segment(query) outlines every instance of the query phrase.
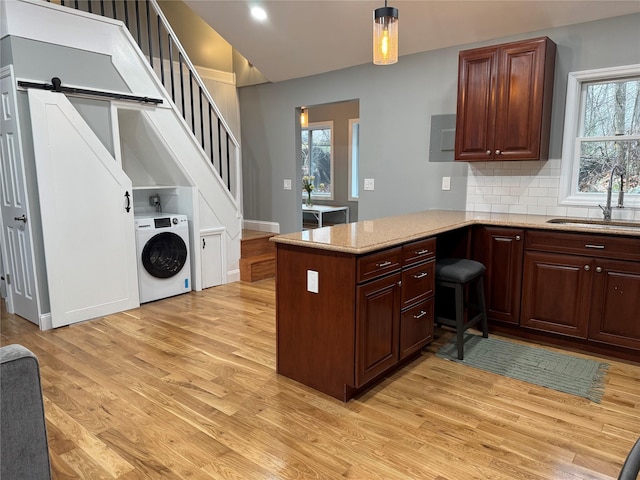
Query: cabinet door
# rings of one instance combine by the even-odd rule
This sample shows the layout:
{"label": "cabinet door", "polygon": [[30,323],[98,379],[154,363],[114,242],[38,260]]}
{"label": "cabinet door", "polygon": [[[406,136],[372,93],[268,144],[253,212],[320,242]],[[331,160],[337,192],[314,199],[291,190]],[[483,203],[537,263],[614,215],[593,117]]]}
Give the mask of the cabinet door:
{"label": "cabinet door", "polygon": [[597,260],[595,270],[593,274],[593,290],[589,328],[589,338],[611,344],[640,350],[640,263],[609,260]]}
{"label": "cabinet door", "polygon": [[434,311],[434,302],[432,298],[413,307],[408,309],[401,314],[400,329],[400,359],[405,358],[418,350],[428,343],[433,339]]}
{"label": "cabinet door", "polygon": [[544,87],[546,42],[543,38],[535,42],[517,43],[501,48],[499,55],[499,71],[496,114],[496,126],[494,150],[496,160],[514,160],[537,159],[540,155]]}
{"label": "cabinet door", "polygon": [[497,74],[498,52],[495,47],[490,47],[460,52],[459,61],[458,97],[456,125],[455,159],[465,161],[480,160],[484,161],[493,159],[493,152],[495,125],[495,102]]}
{"label": "cabinet door", "polygon": [[586,338],[589,312],[589,300],[591,286],[593,259],[588,257],[574,256],[526,251],[524,257],[524,273],[522,299],[522,312],[520,325],[544,331],[559,333],[578,338]]}
{"label": "cabinet door", "polygon": [[484,283],[488,319],[515,324],[520,322],[520,304],[521,296],[524,230],[519,229],[488,227],[481,227],[474,231],[473,244],[473,258],[484,264],[487,269]]}
{"label": "cabinet door", "polygon": [[358,298],[356,310],[357,319],[356,326],[356,387],[361,386],[397,363],[398,359],[399,336],[400,298],[400,285],[401,275],[397,273],[357,287],[357,294]]}

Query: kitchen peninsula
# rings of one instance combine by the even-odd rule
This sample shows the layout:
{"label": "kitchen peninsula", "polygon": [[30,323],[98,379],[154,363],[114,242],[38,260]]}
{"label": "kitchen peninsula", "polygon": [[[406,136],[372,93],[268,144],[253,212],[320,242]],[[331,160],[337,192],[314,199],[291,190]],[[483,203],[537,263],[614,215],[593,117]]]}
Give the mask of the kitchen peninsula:
{"label": "kitchen peninsula", "polygon": [[[549,223],[551,217],[433,210],[276,236],[272,238],[277,248],[276,299],[277,323],[277,369],[279,373],[341,400],[347,401],[417,355],[433,339],[434,270],[436,257],[458,255],[479,258],[487,265],[487,297],[492,329],[502,330],[529,338],[560,342],[570,346],[637,361],[640,356],[640,228],[622,225],[590,225],[585,223]],[[501,318],[505,297],[516,312]]]}

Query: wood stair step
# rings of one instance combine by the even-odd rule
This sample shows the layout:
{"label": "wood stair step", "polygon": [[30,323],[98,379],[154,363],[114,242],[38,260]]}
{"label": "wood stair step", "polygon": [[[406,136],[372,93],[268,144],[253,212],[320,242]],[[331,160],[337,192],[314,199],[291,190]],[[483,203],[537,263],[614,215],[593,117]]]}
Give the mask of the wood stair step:
{"label": "wood stair step", "polygon": [[268,254],[275,255],[275,244],[269,240],[269,239],[276,234],[270,233],[263,233],[261,236],[251,236],[248,238],[243,238],[241,241],[241,258],[246,258]]}
{"label": "wood stair step", "polygon": [[274,253],[252,256],[240,259],[239,263],[240,269],[240,277],[241,281],[249,282],[253,282],[264,279],[274,277],[275,275],[276,264],[275,259],[275,251]]}

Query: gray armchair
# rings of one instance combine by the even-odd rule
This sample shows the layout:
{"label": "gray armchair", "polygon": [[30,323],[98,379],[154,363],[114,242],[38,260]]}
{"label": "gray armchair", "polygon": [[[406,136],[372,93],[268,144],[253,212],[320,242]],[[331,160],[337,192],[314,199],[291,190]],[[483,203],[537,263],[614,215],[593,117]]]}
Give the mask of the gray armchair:
{"label": "gray armchair", "polygon": [[0,348],[0,477],[4,480],[32,480],[51,479],[51,471],[38,360],[32,352],[20,345],[9,345]]}
{"label": "gray armchair", "polygon": [[640,470],[640,439],[638,439],[635,444],[630,451],[622,468],[619,475],[618,480],[635,480],[639,478]]}

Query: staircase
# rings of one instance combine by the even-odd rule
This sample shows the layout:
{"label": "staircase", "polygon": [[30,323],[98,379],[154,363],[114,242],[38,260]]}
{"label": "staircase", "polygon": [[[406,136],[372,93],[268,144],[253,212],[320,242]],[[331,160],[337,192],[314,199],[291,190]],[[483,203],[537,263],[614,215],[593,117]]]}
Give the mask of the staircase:
{"label": "staircase", "polygon": [[241,245],[241,257],[239,261],[241,281],[250,282],[271,278],[275,276],[275,259],[276,253],[275,244],[268,239],[276,234],[273,233],[247,230],[243,230]]}

